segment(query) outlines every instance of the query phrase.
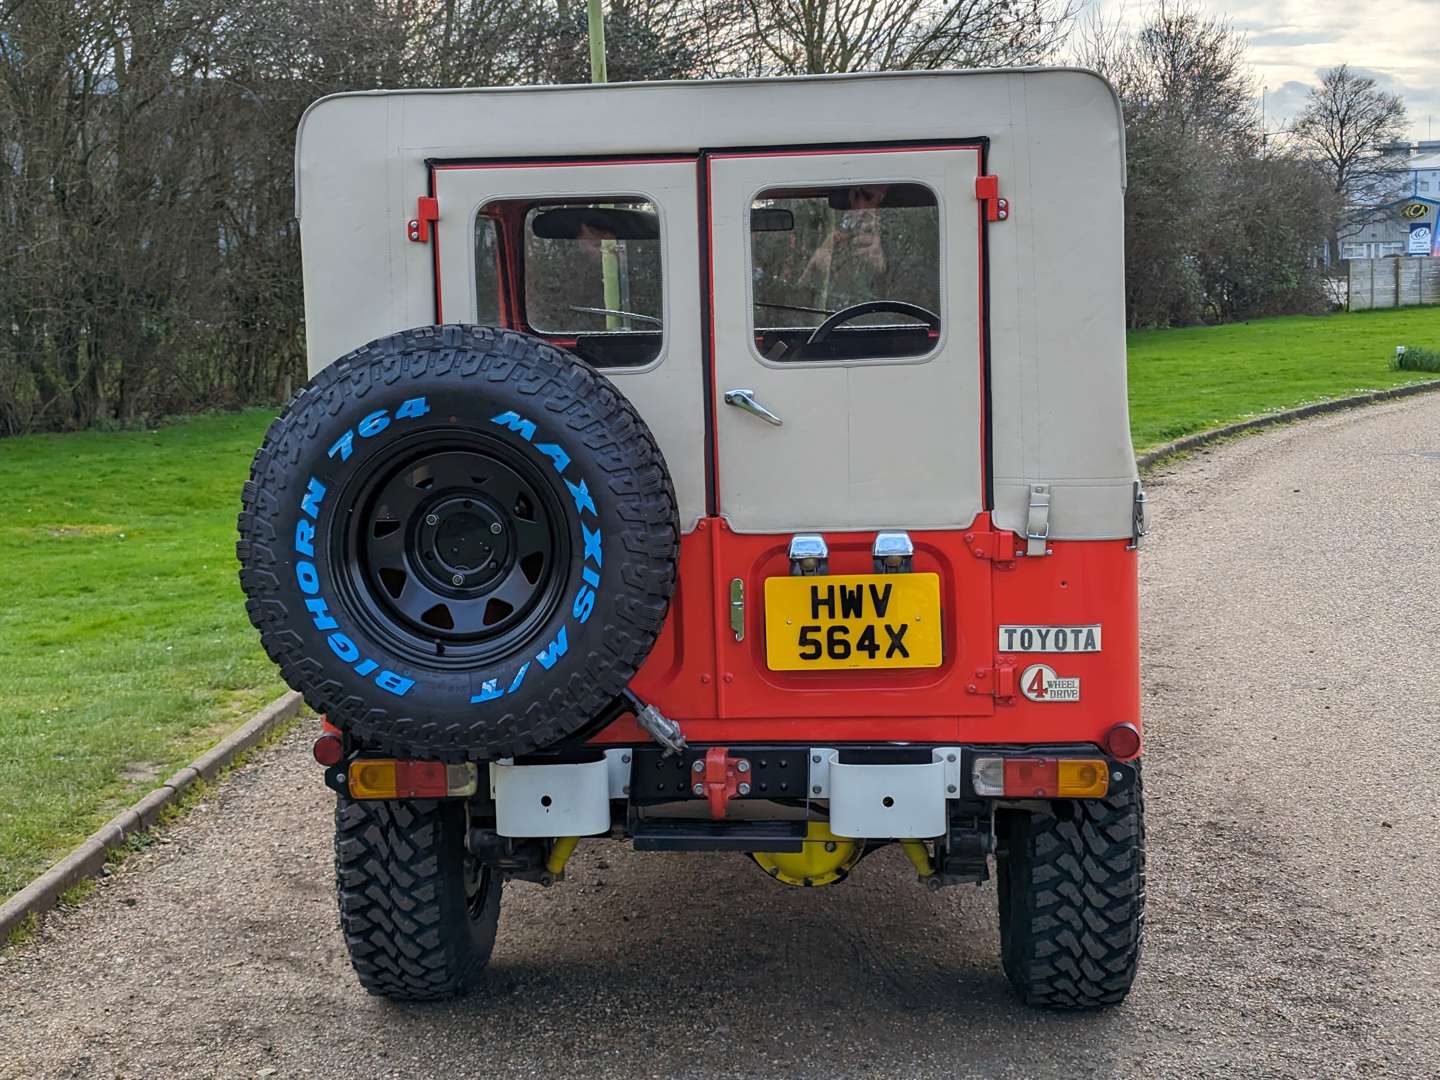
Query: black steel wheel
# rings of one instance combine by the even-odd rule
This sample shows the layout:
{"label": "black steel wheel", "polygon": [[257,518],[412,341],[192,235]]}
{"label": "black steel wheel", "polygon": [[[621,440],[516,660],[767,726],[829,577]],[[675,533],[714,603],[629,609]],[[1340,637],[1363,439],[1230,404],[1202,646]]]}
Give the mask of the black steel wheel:
{"label": "black steel wheel", "polygon": [[519,755],[554,743],[591,722],[626,686],[661,630],[674,584],[679,535],[674,496],[661,454],[644,423],[613,385],[582,360],[533,337],[489,327],[447,326],[416,329],[371,343],[325,369],[302,390],[270,428],[245,485],[237,546],[248,614],[286,681],[366,749],[448,761]]}
{"label": "black steel wheel", "polygon": [[555,610],[571,550],[561,504],[541,474],[514,449],[481,433],[456,432],[425,436],[397,445],[393,460],[378,462],[349,505],[354,507],[344,530],[336,530],[337,560],[346,570],[340,586],[375,633],[388,636],[397,650],[460,668],[505,655],[515,637],[523,640]]}

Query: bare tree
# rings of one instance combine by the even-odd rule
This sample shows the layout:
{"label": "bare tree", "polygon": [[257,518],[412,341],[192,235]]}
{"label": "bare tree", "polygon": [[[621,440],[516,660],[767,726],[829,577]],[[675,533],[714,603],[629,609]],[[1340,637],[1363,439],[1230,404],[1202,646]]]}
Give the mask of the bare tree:
{"label": "bare tree", "polygon": [[1228,23],[1183,0],[1161,0],[1149,10],[1137,31],[1092,16],[1080,33],[1075,59],[1106,74],[1120,97],[1125,115],[1128,176],[1125,236],[1128,316],[1133,326],[1163,325],[1315,310],[1323,304],[1322,282],[1314,264],[1330,203],[1311,168],[1283,153],[1265,155],[1244,38]]}
{"label": "bare tree", "polygon": [[1386,147],[1402,139],[1406,128],[1406,107],[1401,97],[1380,90],[1373,79],[1356,73],[1343,64],[1323,73],[1320,85],[1310,90],[1305,108],[1292,127],[1295,144],[1323,169],[1340,204],[1331,222],[1328,241],[1331,261],[1339,261],[1341,240],[1385,216],[1384,205],[1398,196],[1397,182],[1406,169],[1404,156],[1384,152]]}
{"label": "bare tree", "polygon": [[1034,64],[1051,57],[1062,42],[1077,9],[1071,0],[736,0],[748,24],[748,65],[755,74],[806,74],[870,70],[931,69],[945,67],[993,67]]}
{"label": "bare tree", "polygon": [[[163,414],[274,399],[304,371],[303,311],[290,149],[299,115],[316,97],[343,90],[577,81],[589,78],[582,0],[136,0],[0,0],[0,434],[135,422]],[[1159,322],[1259,313],[1306,302],[1304,210],[1287,209],[1284,224],[1265,217],[1267,204],[1308,191],[1303,171],[1268,171],[1251,162],[1256,127],[1246,118],[1248,84],[1229,28],[1172,5],[1160,7],[1139,38],[1115,32],[1093,60],[1113,77],[1128,107],[1132,186],[1126,205],[1133,321]],[[1053,56],[1073,17],[1075,0],[608,0],[610,75],[616,80],[1036,63]]]}

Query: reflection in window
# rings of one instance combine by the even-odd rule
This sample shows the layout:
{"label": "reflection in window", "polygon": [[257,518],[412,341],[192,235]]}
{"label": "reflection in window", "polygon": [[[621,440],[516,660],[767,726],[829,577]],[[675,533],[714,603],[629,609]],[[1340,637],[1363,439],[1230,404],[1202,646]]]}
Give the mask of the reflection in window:
{"label": "reflection in window", "polygon": [[501,199],[484,204],[477,217],[474,250],[478,322],[542,334],[601,368],[640,367],[655,359],[661,351],[663,301],[660,222],[654,204],[633,195]]}
{"label": "reflection in window", "polygon": [[914,183],[871,183],[852,186],[765,190],[754,200],[751,213],[753,320],[763,356],[778,361],[865,359],[914,356],[929,352],[940,326],[939,224],[937,200],[930,189]]}
{"label": "reflection in window", "polygon": [[644,364],[655,357],[661,348],[662,278],[659,217],[652,203],[638,198],[607,198],[601,201],[543,203],[530,207],[524,218],[524,288],[527,324],[538,333],[577,338],[577,350],[605,366]]}

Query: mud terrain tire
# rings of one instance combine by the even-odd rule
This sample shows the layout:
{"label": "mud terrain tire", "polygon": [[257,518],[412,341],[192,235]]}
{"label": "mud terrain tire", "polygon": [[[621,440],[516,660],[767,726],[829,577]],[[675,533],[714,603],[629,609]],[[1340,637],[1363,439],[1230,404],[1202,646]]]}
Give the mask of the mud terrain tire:
{"label": "mud terrain tire", "polygon": [[357,349],[318,374],[271,425],[244,489],[237,550],[249,616],[286,681],[365,749],[446,761],[516,756],[553,744],[588,724],[626,687],[659,634],[673,589],[679,536],[674,493],[660,452],[646,425],[618,390],[584,361],[531,336],[491,328],[451,325],[408,330]]}
{"label": "mud terrain tire", "polygon": [[1094,1008],[1123,1002],[1135,978],[1141,949],[1145,894],[1143,799],[1138,773],[1133,789],[1106,800],[1055,801],[1053,814],[1006,812],[998,825],[1003,846],[997,861],[1003,969],[1019,996],[1030,1006],[1072,1010]]}
{"label": "mud terrain tire", "polygon": [[352,964],[362,985],[370,993],[396,1000],[417,1001],[456,996],[474,984],[490,959],[497,929],[502,883],[498,875],[468,858],[464,844],[465,814],[463,803],[427,801],[353,801],[342,796],[337,803],[335,840],[337,893],[342,931]]}

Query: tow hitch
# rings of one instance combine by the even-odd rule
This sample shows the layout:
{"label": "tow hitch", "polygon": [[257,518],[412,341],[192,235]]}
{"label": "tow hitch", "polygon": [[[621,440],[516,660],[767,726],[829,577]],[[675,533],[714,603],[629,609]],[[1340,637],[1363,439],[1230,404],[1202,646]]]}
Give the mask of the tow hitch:
{"label": "tow hitch", "polygon": [[751,765],[748,759],[731,755],[726,747],[712,747],[707,749],[703,759],[697,759],[691,767],[696,779],[691,788],[695,795],[704,797],[708,800],[711,819],[718,820],[725,818],[728,801],[737,796],[748,796],[752,789],[749,779]]}

